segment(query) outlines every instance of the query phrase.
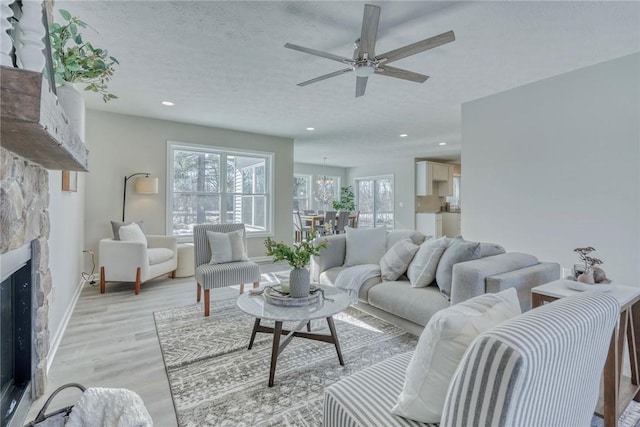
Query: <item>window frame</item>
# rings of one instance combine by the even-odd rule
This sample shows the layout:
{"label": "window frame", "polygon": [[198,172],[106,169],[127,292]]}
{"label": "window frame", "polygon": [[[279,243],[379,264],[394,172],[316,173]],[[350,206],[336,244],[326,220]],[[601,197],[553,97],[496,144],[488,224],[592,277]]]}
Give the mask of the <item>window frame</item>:
{"label": "window frame", "polygon": [[395,207],[395,178],[394,174],[386,174],[382,175],[357,177],[353,179],[355,190],[354,188],[356,207],[362,216],[362,211],[360,208],[360,200],[359,181],[373,181],[374,208],[372,213],[373,215],[373,228],[380,228],[376,224],[375,217],[376,219],[376,210],[375,197],[376,181],[386,179],[391,180],[391,190],[392,192],[391,199],[393,222],[390,227],[384,224],[388,229],[395,229],[396,216]]}
{"label": "window frame", "polygon": [[[313,196],[312,190],[314,181],[313,180],[313,175],[309,174],[299,173],[294,173],[293,178],[295,183],[295,179],[299,177],[306,179],[306,186],[305,190],[307,194],[306,195],[307,206],[306,209],[311,209],[314,201]],[[293,200],[294,202],[301,199],[294,197]]]}
{"label": "window frame", "polygon": [[[244,149],[205,144],[190,143],[167,140],[167,162],[165,210],[166,214],[165,229],[165,234],[173,236],[174,165],[174,151],[186,151],[210,153],[220,155],[220,170],[227,167],[227,156],[240,156],[261,158],[265,160],[265,193],[239,193],[227,189],[226,175],[221,173],[219,192],[209,193],[220,197],[221,209],[227,202],[222,200],[229,196],[248,196],[265,195],[265,221],[266,231],[251,231],[247,229],[246,238],[258,238],[271,237],[275,236],[274,223],[274,193],[273,189],[274,181],[274,163],[275,153],[265,151]],[[179,242],[193,242],[193,234],[182,236],[176,236]],[[225,221],[225,216],[221,215],[221,219]]]}

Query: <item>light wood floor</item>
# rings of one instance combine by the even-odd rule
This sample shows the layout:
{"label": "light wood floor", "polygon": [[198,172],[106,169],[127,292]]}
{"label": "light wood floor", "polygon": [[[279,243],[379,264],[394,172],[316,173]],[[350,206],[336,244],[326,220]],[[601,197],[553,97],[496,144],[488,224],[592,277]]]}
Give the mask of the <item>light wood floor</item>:
{"label": "light wood floor", "polygon": [[[196,303],[196,285],[193,277],[179,279],[157,279],[143,285],[140,295],[134,296],[133,284],[119,283],[107,283],[106,294],[101,295],[97,286],[85,285],[74,310],[50,370],[45,395],[33,403],[28,414],[27,421],[33,420],[49,395],[60,385],[76,381],[85,386],[126,388],[134,391],[141,396],[154,421],[155,427],[178,426],[154,323],[152,312]],[[81,393],[72,389],[63,391],[51,404],[50,409],[58,409],[75,403]],[[212,310],[215,310],[215,301],[239,295],[238,289],[234,287],[212,290]],[[267,264],[262,266],[263,271],[279,271],[288,269],[286,264]]]}

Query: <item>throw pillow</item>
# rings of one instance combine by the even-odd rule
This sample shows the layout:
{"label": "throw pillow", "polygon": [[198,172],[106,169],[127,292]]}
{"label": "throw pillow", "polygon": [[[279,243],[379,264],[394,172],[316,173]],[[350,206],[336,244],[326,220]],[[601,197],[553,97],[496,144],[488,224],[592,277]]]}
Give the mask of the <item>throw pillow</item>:
{"label": "throw pillow", "polygon": [[243,230],[238,230],[233,232],[225,233],[206,231],[209,242],[211,253],[211,257],[210,264],[219,264],[232,262],[249,261],[244,247]]}
{"label": "throw pillow", "polygon": [[394,281],[404,274],[419,248],[420,247],[413,243],[411,239],[407,238],[396,242],[385,254],[380,261],[381,276],[384,281]]}
{"label": "throw pillow", "polygon": [[429,286],[434,281],[436,274],[436,270],[440,260],[447,247],[447,243],[446,238],[440,238],[427,241],[421,245],[408,268],[407,275],[412,287],[416,288]]}
{"label": "throw pillow", "polygon": [[427,239],[431,236],[426,236],[420,232],[415,230],[388,230],[386,237],[386,249],[387,251],[395,244],[399,241],[405,239],[409,238],[416,245],[420,245]]}
{"label": "throw pillow", "polygon": [[510,288],[499,293],[481,295],[437,312],[431,319],[420,336],[416,349],[408,366],[402,391],[392,412],[397,415],[425,423],[440,423],[449,384],[465,352],[474,339],[483,332],[502,322],[520,314],[520,306],[515,288]]}
{"label": "throw pillow", "polygon": [[436,282],[441,292],[449,299],[451,295],[453,265],[458,263],[472,260],[480,258],[480,243],[476,242],[467,242],[457,238],[453,239],[442,255],[436,270]]}
{"label": "throw pillow", "polygon": [[135,223],[124,225],[119,228],[119,240],[124,241],[129,241],[142,243],[147,247],[147,239],[139,225]]}
{"label": "throw pillow", "polygon": [[[113,234],[113,239],[116,240],[120,240],[119,230],[122,226],[131,224],[134,222],[132,222],[111,221],[111,225]],[[143,221],[135,221],[135,223],[139,225],[139,226],[143,231]]]}
{"label": "throw pillow", "polygon": [[386,247],[386,226],[378,228],[362,229],[345,227],[346,233],[346,253],[344,265],[345,267],[364,264],[379,264],[382,257],[384,256]]}

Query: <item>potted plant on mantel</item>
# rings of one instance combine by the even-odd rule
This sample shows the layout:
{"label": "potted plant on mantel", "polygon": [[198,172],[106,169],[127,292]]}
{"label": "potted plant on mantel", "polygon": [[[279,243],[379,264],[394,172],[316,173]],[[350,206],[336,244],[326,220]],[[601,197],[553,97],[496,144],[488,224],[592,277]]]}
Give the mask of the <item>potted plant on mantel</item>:
{"label": "potted plant on mantel", "polygon": [[326,248],[328,244],[326,239],[322,240],[319,244],[314,243],[315,233],[309,233],[306,238],[299,243],[290,246],[282,242],[276,242],[269,237],[265,241],[265,246],[267,249],[267,255],[273,257],[274,262],[286,260],[293,268],[290,274],[289,291],[290,296],[294,298],[301,298],[309,295],[310,287],[310,280],[309,271],[305,268],[309,263],[311,256],[320,254],[321,249]]}
{"label": "potted plant on mantel", "polygon": [[49,30],[53,68],[57,89],[58,98],[82,139],[84,140],[84,101],[81,94],[75,89],[74,84],[84,84],[84,90],[95,92],[101,95],[104,102],[118,98],[108,91],[107,84],[115,72],[115,65],[120,63],[115,57],[109,55],[107,50],[94,47],[90,42],[85,40],[79,30],[88,26],[85,22],[74,16],[64,9],[60,9],[59,12],[65,22],[51,24]]}
{"label": "potted plant on mantel", "polygon": [[332,205],[335,210],[340,211],[346,211],[351,212],[355,210],[354,194],[351,186],[345,186],[340,189],[340,201],[333,201]]}

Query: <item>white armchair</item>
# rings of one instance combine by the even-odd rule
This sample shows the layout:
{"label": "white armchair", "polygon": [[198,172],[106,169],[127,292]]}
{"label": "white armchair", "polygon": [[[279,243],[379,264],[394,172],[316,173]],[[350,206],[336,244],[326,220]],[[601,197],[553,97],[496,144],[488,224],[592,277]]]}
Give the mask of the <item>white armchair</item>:
{"label": "white armchair", "polygon": [[100,286],[100,293],[105,293],[105,285],[107,281],[130,282],[135,282],[135,294],[139,295],[141,284],[150,280],[165,275],[170,275],[173,279],[177,266],[177,238],[172,236],[159,236],[147,235],[148,245],[138,242],[115,240],[111,238],[102,239],[99,244]]}

